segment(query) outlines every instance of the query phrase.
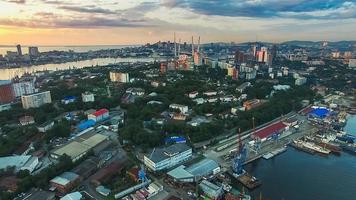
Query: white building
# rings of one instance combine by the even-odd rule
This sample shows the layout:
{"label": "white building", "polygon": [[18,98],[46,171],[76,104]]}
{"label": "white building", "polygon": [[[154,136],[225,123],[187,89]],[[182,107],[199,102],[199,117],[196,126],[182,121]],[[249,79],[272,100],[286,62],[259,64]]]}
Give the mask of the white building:
{"label": "white building", "polygon": [[13,85],[14,92],[16,97],[20,97],[24,95],[32,94],[36,92],[36,89],[33,81],[21,81],[19,82],[14,82]]}
{"label": "white building", "polygon": [[307,82],[307,78],[303,77],[300,77],[295,80],[295,85],[302,85],[306,83]]}
{"label": "white building", "polygon": [[154,171],[158,171],[170,168],[191,159],[192,155],[192,148],[183,143],[177,143],[179,144],[174,144],[170,146],[161,148],[156,148],[152,150],[153,151],[146,155],[144,155],[144,163],[150,170]]}
{"label": "white building", "polygon": [[199,92],[195,91],[191,92],[188,94],[189,98],[196,98],[198,96]]}
{"label": "white building", "polygon": [[177,109],[181,111],[180,112],[183,114],[186,114],[187,113],[189,109],[188,106],[177,104],[171,104],[170,103],[169,108],[173,109]]}
{"label": "white building", "polygon": [[349,68],[356,68],[356,59],[349,59]]}
{"label": "white building", "polygon": [[129,74],[128,73],[114,72],[110,72],[110,79],[112,82],[116,82],[127,83],[130,81],[129,76]]}
{"label": "white building", "polygon": [[50,91],[44,91],[46,92],[34,93],[36,94],[25,95],[21,97],[22,104],[24,109],[35,108],[37,108],[45,104],[51,103],[52,102],[51,97]]}
{"label": "white building", "polygon": [[95,100],[94,94],[89,92],[84,92],[86,93],[82,93],[82,101],[85,102],[94,102]]}

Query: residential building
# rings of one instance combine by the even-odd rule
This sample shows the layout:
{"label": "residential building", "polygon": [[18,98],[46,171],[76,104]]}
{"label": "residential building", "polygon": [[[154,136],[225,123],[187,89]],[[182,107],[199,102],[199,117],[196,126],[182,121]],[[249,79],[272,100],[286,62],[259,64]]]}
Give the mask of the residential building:
{"label": "residential building", "polygon": [[0,104],[0,112],[3,111],[10,110],[11,108],[11,104]]}
{"label": "residential building", "polygon": [[259,99],[254,99],[246,101],[243,103],[243,106],[245,109],[247,111],[257,107],[263,104],[263,102]]}
{"label": "residential building", "polygon": [[10,80],[0,80],[0,104],[5,104],[12,103],[15,99],[15,94],[13,89],[12,84]]}
{"label": "residential building", "polygon": [[22,56],[22,52],[21,45],[19,44],[16,46],[17,50],[17,54],[18,56]]}
{"label": "residential building", "polygon": [[130,81],[129,76],[129,74],[128,73],[116,72],[110,72],[110,80],[113,82],[128,83]]}
{"label": "residential building", "polygon": [[144,156],[144,163],[150,170],[154,171],[158,171],[171,168],[188,160],[191,159],[192,155],[192,148],[191,148],[187,145],[183,143],[177,143],[179,144],[174,144],[166,147],[156,148],[153,149],[149,154],[145,155]]}
{"label": "residential building", "polygon": [[303,85],[307,82],[307,78],[303,77],[300,77],[295,80],[295,85],[300,85],[298,86]]}
{"label": "residential building", "polygon": [[62,194],[65,194],[72,190],[75,186],[79,183],[80,179],[79,175],[76,174],[72,172],[65,172],[60,175],[50,180],[50,185],[55,188],[56,188],[56,190]]}
{"label": "residential building", "polygon": [[15,80],[13,83],[13,88],[15,96],[16,97],[20,97],[24,95],[32,94],[36,92],[36,90],[35,86],[34,81],[30,80],[20,81],[22,80]]}
{"label": "residential building", "polygon": [[236,89],[237,91],[241,93],[249,87],[251,86],[251,83],[249,82],[244,82],[243,84],[239,85]]}
{"label": "residential building", "polygon": [[32,46],[33,47],[29,47],[28,51],[29,49],[29,55],[32,56],[39,56],[39,52],[38,47]]}
{"label": "residential building", "polygon": [[42,133],[44,133],[51,129],[54,125],[54,121],[48,121],[38,126],[37,127],[38,131]]}
{"label": "residential building", "polygon": [[33,124],[35,123],[34,118],[34,117],[26,115],[27,116],[24,116],[20,118],[19,119],[20,124],[23,126],[24,126],[28,125]]}
{"label": "residential building", "polygon": [[86,93],[82,93],[82,100],[84,103],[89,102],[94,102],[95,100],[94,94],[90,92],[84,92]]}
{"label": "residential building", "polygon": [[349,68],[356,68],[356,59],[349,59]]}
{"label": "residential building", "polygon": [[183,114],[186,114],[187,113],[189,109],[188,106],[177,104],[171,104],[170,103],[169,108],[174,109],[181,110],[179,111]]}
{"label": "residential building", "polygon": [[52,102],[51,97],[50,91],[46,91],[44,92],[36,93],[28,95],[25,95],[21,97],[22,103],[24,109],[35,108],[37,108],[45,104],[51,103]]}
{"label": "residential building", "polygon": [[194,92],[191,92],[188,94],[189,98],[196,98],[199,94],[200,93],[196,91],[192,91]]}

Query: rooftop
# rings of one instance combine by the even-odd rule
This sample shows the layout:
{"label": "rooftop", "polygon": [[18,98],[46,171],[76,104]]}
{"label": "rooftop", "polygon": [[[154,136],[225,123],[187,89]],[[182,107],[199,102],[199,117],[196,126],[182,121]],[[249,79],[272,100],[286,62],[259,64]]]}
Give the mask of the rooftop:
{"label": "rooftop", "polygon": [[283,122],[279,122],[274,124],[273,124],[258,130],[255,133],[255,135],[261,139],[266,138],[279,131],[285,128],[286,126]]}
{"label": "rooftop", "polygon": [[109,110],[105,109],[101,109],[97,111],[92,114],[95,115],[97,117],[104,114],[109,112]]}
{"label": "rooftop", "polygon": [[175,155],[191,149],[192,148],[183,143],[176,143],[178,144],[169,145],[171,146],[158,148],[153,149],[151,153],[145,156],[147,157],[154,162],[159,162]]}
{"label": "rooftop", "polygon": [[20,168],[25,165],[27,161],[29,161],[31,157],[30,155],[25,155],[27,156],[14,156],[0,157],[0,169],[5,169],[12,166],[18,168]]}
{"label": "rooftop", "polygon": [[61,185],[65,185],[64,186],[71,182],[72,182],[79,178],[79,175],[76,174],[72,172],[65,172],[60,175],[52,179],[51,182]]}
{"label": "rooftop", "polygon": [[59,199],[62,200],[81,200],[83,198],[81,193],[79,192],[72,192],[74,193],[70,193]]}

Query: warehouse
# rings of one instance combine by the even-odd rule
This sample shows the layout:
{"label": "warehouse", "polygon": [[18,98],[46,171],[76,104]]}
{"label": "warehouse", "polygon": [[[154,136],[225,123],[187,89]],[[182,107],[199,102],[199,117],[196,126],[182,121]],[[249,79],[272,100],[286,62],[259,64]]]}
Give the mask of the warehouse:
{"label": "warehouse", "polygon": [[182,163],[183,162],[189,160],[192,156],[192,148],[191,148],[187,145],[183,143],[177,143],[179,144],[174,144],[166,147],[158,148],[153,149],[151,153],[144,155],[144,163],[147,167],[153,171],[157,171],[167,169],[175,166]]}
{"label": "warehouse", "polygon": [[167,173],[174,181],[181,182],[195,182],[200,180],[204,177],[207,177],[211,175],[214,175],[220,172],[220,167],[216,161],[207,158],[204,159],[196,163],[189,166],[186,166],[182,165],[172,170]]}
{"label": "warehouse", "polygon": [[79,159],[89,152],[91,150],[98,146],[102,143],[106,142],[108,140],[108,136],[96,133],[90,132],[84,134],[72,141],[67,144],[56,149],[51,153],[51,157],[57,159],[63,155],[67,155],[67,156],[71,157],[72,161],[75,161]]}

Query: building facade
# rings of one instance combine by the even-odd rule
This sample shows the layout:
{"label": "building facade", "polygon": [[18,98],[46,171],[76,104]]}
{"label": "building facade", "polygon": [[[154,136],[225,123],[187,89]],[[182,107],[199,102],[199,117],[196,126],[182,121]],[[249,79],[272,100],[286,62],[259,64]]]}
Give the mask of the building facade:
{"label": "building facade", "polygon": [[33,81],[18,81],[20,82],[15,82],[14,81],[13,86],[15,97],[21,97],[21,96],[35,93],[36,91],[35,85]]}
{"label": "building facade", "polygon": [[51,103],[52,101],[50,91],[44,91],[46,92],[34,93],[36,94],[25,95],[21,97],[22,104],[24,109],[35,108],[37,108],[45,104]]}
{"label": "building facade", "polygon": [[7,104],[13,102],[15,99],[15,94],[13,89],[12,84],[10,80],[0,80],[0,104]]}
{"label": "building facade", "polygon": [[128,83],[130,81],[129,76],[129,74],[128,73],[116,72],[110,72],[110,80],[113,82]]}
{"label": "building facade", "polygon": [[144,155],[144,163],[150,170],[154,171],[158,171],[171,168],[188,160],[191,159],[192,155],[192,148],[191,148],[187,145],[183,143],[178,143],[167,147],[157,148],[153,149],[153,150],[150,154]]}

